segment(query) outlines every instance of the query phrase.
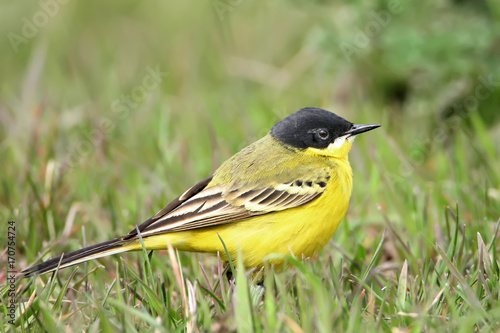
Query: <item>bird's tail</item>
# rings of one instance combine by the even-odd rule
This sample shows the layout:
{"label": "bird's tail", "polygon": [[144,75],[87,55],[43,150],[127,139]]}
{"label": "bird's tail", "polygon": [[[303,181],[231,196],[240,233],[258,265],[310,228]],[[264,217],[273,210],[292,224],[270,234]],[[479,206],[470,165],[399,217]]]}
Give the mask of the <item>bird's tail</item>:
{"label": "bird's tail", "polygon": [[91,246],[50,259],[35,266],[26,269],[20,272],[20,274],[24,274],[24,277],[29,277],[38,274],[46,273],[54,271],[59,267],[60,269],[67,267],[91,260],[119,253],[140,249],[141,245],[135,240],[124,240],[122,237],[114,240],[108,241]]}

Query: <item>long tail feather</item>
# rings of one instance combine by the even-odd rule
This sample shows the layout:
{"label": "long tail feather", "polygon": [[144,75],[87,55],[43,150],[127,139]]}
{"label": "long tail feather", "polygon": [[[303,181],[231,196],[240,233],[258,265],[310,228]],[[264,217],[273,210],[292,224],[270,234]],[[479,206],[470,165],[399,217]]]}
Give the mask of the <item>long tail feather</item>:
{"label": "long tail feather", "polygon": [[120,238],[114,240],[108,241],[94,245],[50,259],[35,266],[26,269],[20,272],[26,277],[29,277],[38,274],[47,273],[56,270],[58,266],[60,268],[64,268],[94,259],[119,253],[135,250],[135,247],[127,246],[135,242],[130,240],[124,240]]}

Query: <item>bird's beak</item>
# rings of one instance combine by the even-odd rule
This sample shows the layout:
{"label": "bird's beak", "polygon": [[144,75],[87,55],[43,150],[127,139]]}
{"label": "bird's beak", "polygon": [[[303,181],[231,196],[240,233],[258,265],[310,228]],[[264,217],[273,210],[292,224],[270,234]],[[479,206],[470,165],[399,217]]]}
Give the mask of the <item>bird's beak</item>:
{"label": "bird's beak", "polygon": [[376,124],[365,124],[367,125],[354,124],[351,129],[346,132],[345,131],[345,135],[350,135],[347,137],[351,137],[356,135],[362,133],[375,129],[381,126],[382,125]]}

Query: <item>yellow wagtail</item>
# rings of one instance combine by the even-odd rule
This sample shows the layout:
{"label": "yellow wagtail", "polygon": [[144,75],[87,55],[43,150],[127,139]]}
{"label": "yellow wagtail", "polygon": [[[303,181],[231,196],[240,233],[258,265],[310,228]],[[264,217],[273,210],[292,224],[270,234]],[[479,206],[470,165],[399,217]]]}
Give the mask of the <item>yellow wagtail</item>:
{"label": "yellow wagtail", "polygon": [[[213,175],[190,188],[149,219],[125,236],[65,254],[21,271],[26,276],[49,272],[66,267],[109,255],[142,249],[137,230],[138,229],[147,250],[166,249],[169,242],[177,250],[213,253],[219,252],[223,259],[228,260],[221,239],[223,240],[232,259],[237,258],[240,249],[244,266],[248,268],[262,267],[268,254],[291,254],[310,257],[322,249],[333,235],[346,213],[352,191],[352,170],[348,161],[348,153],[356,135],[378,128],[379,124],[355,125],[331,112],[316,108],[304,108],[277,123],[266,136],[243,149],[222,164]],[[269,260],[278,270],[283,268],[284,260],[282,255]]]}

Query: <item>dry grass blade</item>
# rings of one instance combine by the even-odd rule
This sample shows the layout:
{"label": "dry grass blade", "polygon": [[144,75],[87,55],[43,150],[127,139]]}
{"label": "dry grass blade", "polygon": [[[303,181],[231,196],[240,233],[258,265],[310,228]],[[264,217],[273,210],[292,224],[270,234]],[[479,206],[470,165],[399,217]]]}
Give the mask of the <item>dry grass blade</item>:
{"label": "dry grass blade", "polygon": [[[185,319],[190,318],[190,314],[189,303],[188,298],[186,292],[186,287],[184,281],[183,275],[179,258],[177,250],[174,249],[170,243],[167,243],[168,253],[176,281],[179,287],[181,293],[182,303],[184,309]],[[190,321],[186,327],[189,333],[193,331],[194,327],[192,325]]]}

